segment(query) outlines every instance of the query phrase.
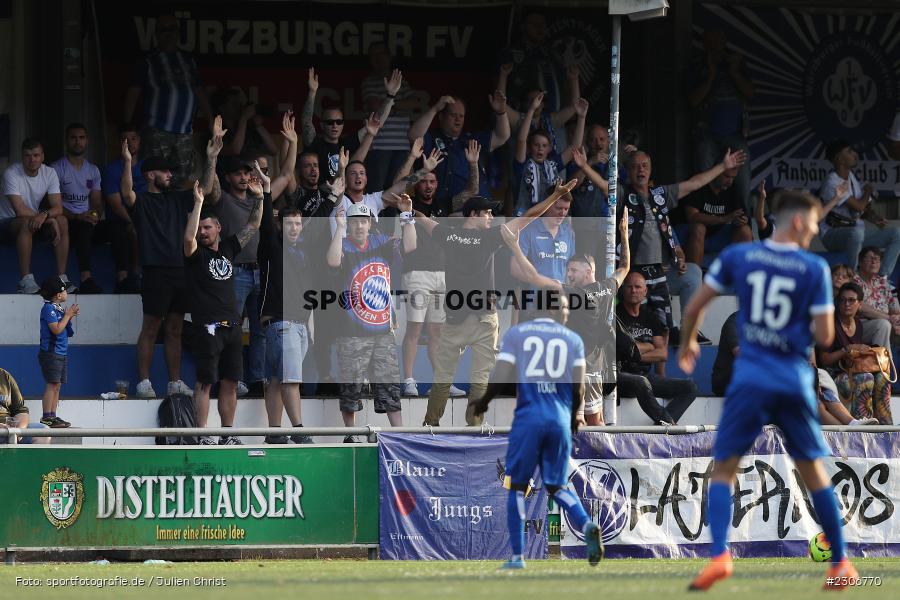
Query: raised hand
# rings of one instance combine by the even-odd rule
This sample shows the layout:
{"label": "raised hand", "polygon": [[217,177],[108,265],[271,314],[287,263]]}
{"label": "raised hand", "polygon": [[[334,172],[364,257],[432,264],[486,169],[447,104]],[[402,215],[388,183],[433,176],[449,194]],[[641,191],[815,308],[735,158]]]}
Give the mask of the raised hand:
{"label": "raised hand", "polygon": [[[766,180],[762,179],[758,187],[759,202],[764,203],[767,197],[766,184]],[[840,186],[838,186],[838,191],[840,191]]]}
{"label": "raised hand", "polygon": [[345,183],[344,178],[339,176],[332,181],[329,186],[333,194],[336,198],[340,198],[344,194],[345,188]]}
{"label": "raised hand", "polygon": [[544,96],[544,92],[540,92],[533,98],[530,105],[529,110],[536,111],[540,106],[543,102]]}
{"label": "raised hand", "polygon": [[222,125],[223,123],[221,115],[216,115],[213,122],[213,128],[212,135],[215,137],[224,137],[228,130],[227,129],[223,129]]}
{"label": "raised hand", "polygon": [[249,121],[256,116],[256,104],[251,103],[244,106],[241,112],[240,119]]}
{"label": "raised hand", "polygon": [[123,140],[122,145],[122,157],[124,162],[130,163],[132,160],[132,156],[129,149],[127,140]]}
{"label": "raised hand", "polygon": [[343,207],[335,214],[335,221],[338,229],[345,229],[347,224],[346,211]]}
{"label": "raised hand", "polygon": [[434,148],[428,157],[423,160],[423,167],[429,171],[433,171],[437,165],[441,163],[444,159],[442,152],[436,148]]}
{"label": "raised hand", "polygon": [[210,159],[216,158],[221,151],[224,145],[223,138],[220,136],[213,135],[215,136],[211,137],[207,144],[207,157]]}
{"label": "raised hand", "polygon": [[298,137],[295,128],[295,118],[292,111],[285,112],[282,119],[282,128],[281,133],[284,138],[291,142],[296,144],[298,141]]}
{"label": "raised hand", "polygon": [[346,168],[349,163],[350,157],[350,153],[342,146],[339,150],[339,168],[342,173]]}
{"label": "raised hand", "polygon": [[502,224],[500,228],[501,236],[504,242],[507,246],[511,248],[515,247],[518,243],[519,237],[519,232],[518,228],[514,233],[506,224]]}
{"label": "raised hand", "polygon": [[578,167],[583,169],[587,163],[587,158],[582,148],[576,148],[578,147],[572,149],[572,156],[573,160]]}
{"label": "raised hand", "polygon": [[417,159],[421,158],[423,154],[424,142],[423,137],[419,137],[414,140],[410,150],[410,155]]}
{"label": "raised hand", "polygon": [[318,76],[316,73],[314,68],[310,67],[308,70],[308,86],[310,93],[314,93],[318,90],[319,84]]}
{"label": "raised hand", "polygon": [[200,184],[199,180],[195,180],[193,188],[193,192],[195,203],[202,205],[204,201],[204,193],[201,185]]}
{"label": "raised hand", "polygon": [[747,153],[743,150],[739,150],[736,152],[732,152],[730,148],[726,152],[722,162],[726,171],[740,166],[747,160]]}
{"label": "raised hand", "polygon": [[268,185],[272,182],[270,176],[263,172],[257,160],[254,160],[253,165],[253,173],[256,179],[260,180],[264,185]]}
{"label": "raised hand", "polygon": [[412,212],[412,200],[408,194],[402,193],[404,194],[392,194],[392,195],[397,203],[397,208],[402,212]]}
{"label": "raised hand", "polygon": [[495,113],[504,113],[507,108],[507,99],[505,94],[499,90],[495,90],[494,94],[488,94],[489,102],[491,107]]}
{"label": "raised hand", "polygon": [[567,77],[570,79],[578,79],[580,76],[580,67],[577,63],[567,66]]}
{"label": "raised hand", "polygon": [[578,98],[574,104],[574,108],[577,115],[582,118],[586,117],[589,108],[589,104],[587,100],[583,98]]}
{"label": "raised hand", "polygon": [[250,196],[257,197],[262,197],[264,192],[264,188],[262,182],[258,179],[255,173],[248,182],[248,191]]}
{"label": "raised hand", "polygon": [[467,162],[471,165],[474,165],[478,163],[480,155],[481,147],[480,143],[475,139],[471,139],[468,144],[465,150],[465,154]]}
{"label": "raised hand", "polygon": [[371,113],[369,117],[365,123],[365,128],[368,135],[375,137],[378,133],[381,127],[381,123],[375,113]]}
{"label": "raised hand", "polygon": [[510,62],[511,63],[504,63],[500,65],[500,73],[507,76],[512,72],[514,68],[514,64]]}
{"label": "raised hand", "polygon": [[621,235],[627,237],[628,235],[628,230],[629,226],[628,221],[629,215],[628,206],[623,207],[622,216],[618,224],[618,227]]}
{"label": "raised hand", "polygon": [[387,77],[383,78],[385,89],[388,95],[395,96],[398,92],[402,83],[402,73],[398,69],[394,69],[389,78]]}
{"label": "raised hand", "polygon": [[447,95],[440,97],[436,105],[437,112],[442,111],[447,105],[455,103],[456,100],[453,96]]}

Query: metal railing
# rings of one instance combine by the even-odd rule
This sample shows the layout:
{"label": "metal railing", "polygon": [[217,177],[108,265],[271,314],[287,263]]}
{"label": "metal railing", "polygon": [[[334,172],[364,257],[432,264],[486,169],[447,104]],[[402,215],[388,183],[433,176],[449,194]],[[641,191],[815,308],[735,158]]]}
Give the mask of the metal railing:
{"label": "metal railing", "polygon": [[[9,428],[5,433],[9,444],[17,444],[17,436],[58,438],[137,437],[254,436],[291,435],[303,435],[325,437],[363,436],[371,443],[376,443],[379,433],[441,434],[462,435],[488,435],[509,433],[511,426],[492,426],[487,424],[479,427],[431,427],[427,426],[385,427],[368,425],[360,427],[313,427],[291,428],[272,427],[216,428],[91,428],[41,429]],[[602,426],[581,427],[580,431],[603,433],[635,433],[681,435],[716,431],[716,425],[687,425],[681,426]],[[864,433],[900,432],[900,426],[867,425],[863,426],[822,426],[825,431]]]}

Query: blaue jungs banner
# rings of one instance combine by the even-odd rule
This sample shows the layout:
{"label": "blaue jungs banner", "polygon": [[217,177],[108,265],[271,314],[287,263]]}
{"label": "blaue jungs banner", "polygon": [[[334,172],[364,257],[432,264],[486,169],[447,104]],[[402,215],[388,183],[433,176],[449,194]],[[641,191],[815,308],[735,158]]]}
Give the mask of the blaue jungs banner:
{"label": "blaue jungs banner", "polygon": [[[573,449],[573,468],[569,483],[583,502],[592,519],[601,526],[607,557],[708,557],[711,538],[708,527],[707,496],[715,432],[685,435],[579,433]],[[734,489],[733,522],[730,537],[733,554],[746,557],[802,556],[807,553],[809,539],[822,530],[815,517],[810,497],[785,449],[779,430],[768,427],[757,439],[747,456],[742,460]],[[897,452],[900,434],[887,432],[874,434],[825,432],[825,438],[833,454],[824,461],[835,489],[851,556],[900,556],[900,519],[895,511],[900,501],[900,457]],[[564,558],[584,558],[584,545],[579,532],[574,532],[563,514],[561,521],[561,552]]]}
{"label": "blaue jungs banner", "polygon": [[[508,559],[510,552],[506,515],[508,491],[503,486],[507,441],[506,436],[481,437],[450,435],[417,435],[384,433],[379,435],[380,525],[380,552],[383,559]],[[532,559],[546,558],[548,550],[547,519],[547,495],[539,479],[535,478],[526,498],[526,533],[525,556]]]}

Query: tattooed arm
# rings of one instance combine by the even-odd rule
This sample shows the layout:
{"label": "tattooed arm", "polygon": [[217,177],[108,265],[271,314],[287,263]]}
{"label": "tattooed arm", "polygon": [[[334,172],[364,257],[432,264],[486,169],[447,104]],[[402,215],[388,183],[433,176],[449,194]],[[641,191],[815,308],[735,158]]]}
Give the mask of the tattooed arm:
{"label": "tattooed arm", "polygon": [[308,85],[309,91],[301,114],[302,140],[305,146],[311,144],[315,138],[316,132],[313,123],[313,116],[317,92],[319,84],[318,78],[314,68],[309,68],[308,73]]}
{"label": "tattooed arm", "polygon": [[241,231],[236,234],[241,247],[242,248],[246,247],[259,230],[263,212],[263,196],[252,196],[254,204],[249,216],[247,224]]}

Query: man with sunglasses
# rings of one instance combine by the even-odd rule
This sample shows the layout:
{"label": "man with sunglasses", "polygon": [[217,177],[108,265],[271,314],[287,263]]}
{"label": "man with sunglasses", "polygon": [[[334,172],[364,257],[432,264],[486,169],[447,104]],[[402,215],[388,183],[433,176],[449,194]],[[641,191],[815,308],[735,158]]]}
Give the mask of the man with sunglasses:
{"label": "man with sunglasses", "polygon": [[389,114],[393,98],[388,91],[387,103],[378,114],[372,113],[355,135],[344,136],[345,119],[342,110],[338,107],[323,108],[320,119],[320,127],[318,134],[312,122],[319,82],[314,69],[310,68],[308,74],[308,84],[309,90],[301,118],[304,149],[317,154],[319,162],[320,183],[330,182],[341,174],[339,162],[341,148],[349,152],[351,161],[364,161],[379,130]]}

